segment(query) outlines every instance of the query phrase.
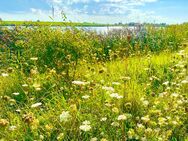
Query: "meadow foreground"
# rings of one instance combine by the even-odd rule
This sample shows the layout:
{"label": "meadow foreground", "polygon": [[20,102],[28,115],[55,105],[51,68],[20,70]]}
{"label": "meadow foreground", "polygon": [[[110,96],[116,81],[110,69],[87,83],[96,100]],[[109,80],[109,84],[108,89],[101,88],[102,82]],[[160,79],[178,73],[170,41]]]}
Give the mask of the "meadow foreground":
{"label": "meadow foreground", "polygon": [[184,141],[188,140],[188,47],[187,43],[188,35],[188,24],[176,25],[160,29],[156,29],[152,27],[147,28],[147,32],[136,35],[127,36],[126,32],[121,33],[115,31],[106,35],[98,35],[93,32],[86,32],[75,29],[63,31],[59,29],[53,29],[45,27],[23,28],[15,28],[14,30],[4,29],[0,29],[0,75],[0,140],[4,141],[15,140],[39,140],[50,141],[54,140],[77,141],[117,141],[121,140],[136,141]]}

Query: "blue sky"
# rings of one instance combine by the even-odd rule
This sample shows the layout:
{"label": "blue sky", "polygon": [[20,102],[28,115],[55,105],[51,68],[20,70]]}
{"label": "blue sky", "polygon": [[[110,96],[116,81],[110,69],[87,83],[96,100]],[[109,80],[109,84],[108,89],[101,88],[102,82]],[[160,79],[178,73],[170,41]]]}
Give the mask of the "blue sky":
{"label": "blue sky", "polygon": [[48,16],[52,16],[52,5],[55,10],[55,14],[54,21],[62,21],[61,14],[62,10],[67,16],[68,20],[75,22],[85,22],[108,23],[114,23],[121,22],[125,23],[132,22],[152,22],[159,23],[163,22],[170,23],[177,23],[188,22],[188,0],[0,0],[0,17],[4,20],[27,20],[27,21],[31,20],[52,21]]}

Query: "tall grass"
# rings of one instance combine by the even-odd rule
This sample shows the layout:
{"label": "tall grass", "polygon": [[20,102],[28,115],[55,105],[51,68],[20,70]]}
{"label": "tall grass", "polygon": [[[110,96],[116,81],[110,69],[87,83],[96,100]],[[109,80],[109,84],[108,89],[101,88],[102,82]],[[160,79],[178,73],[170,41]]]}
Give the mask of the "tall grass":
{"label": "tall grass", "polygon": [[188,37],[187,30],[188,26],[186,25],[175,25],[160,29],[152,27],[147,27],[146,30],[140,32],[120,31],[114,31],[104,35],[73,29],[62,30],[60,29],[52,29],[48,27],[24,28],[17,27],[13,30],[4,29],[0,31],[1,66],[0,73],[0,139],[5,140],[97,140],[149,140],[153,141],[158,140],[184,140],[188,139],[187,129],[188,125],[187,112],[188,59],[187,54],[188,53],[186,41]]}

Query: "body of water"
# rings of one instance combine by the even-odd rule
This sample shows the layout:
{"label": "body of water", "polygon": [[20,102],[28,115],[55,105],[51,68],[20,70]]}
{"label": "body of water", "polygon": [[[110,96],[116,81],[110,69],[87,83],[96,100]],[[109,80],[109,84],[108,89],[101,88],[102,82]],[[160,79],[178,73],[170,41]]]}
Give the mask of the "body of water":
{"label": "body of water", "polygon": [[[138,29],[138,27],[128,26],[108,26],[94,27],[95,26],[91,27],[92,26],[85,27],[81,27],[80,26],[76,27],[76,28],[87,31],[93,31],[99,33],[103,33],[101,34],[107,33],[113,31],[128,30],[133,31],[137,29]],[[14,26],[0,26],[2,28],[14,29],[16,27]],[[52,28],[63,28],[61,29],[72,28],[70,27],[64,27],[56,26],[52,26]],[[27,26],[20,26],[24,28],[25,27]],[[33,28],[33,26],[30,26],[30,28]]]}

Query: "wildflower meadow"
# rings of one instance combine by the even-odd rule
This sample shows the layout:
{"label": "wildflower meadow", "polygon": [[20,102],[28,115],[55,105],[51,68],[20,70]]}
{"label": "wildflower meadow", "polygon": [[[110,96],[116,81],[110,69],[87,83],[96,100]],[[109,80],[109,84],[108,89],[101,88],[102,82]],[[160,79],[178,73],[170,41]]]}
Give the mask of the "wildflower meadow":
{"label": "wildflower meadow", "polygon": [[161,28],[157,28],[151,25],[145,25],[144,31],[134,32],[129,32],[127,28],[120,31],[112,31],[105,34],[100,34],[93,31],[84,31],[75,27],[63,29],[39,26],[29,27],[0,28],[0,141],[77,141],[184,141],[188,140],[188,23],[177,25],[171,25]]}

